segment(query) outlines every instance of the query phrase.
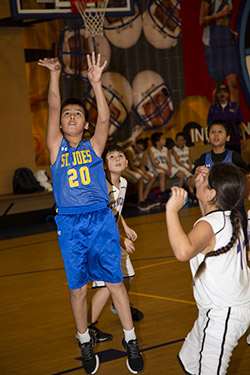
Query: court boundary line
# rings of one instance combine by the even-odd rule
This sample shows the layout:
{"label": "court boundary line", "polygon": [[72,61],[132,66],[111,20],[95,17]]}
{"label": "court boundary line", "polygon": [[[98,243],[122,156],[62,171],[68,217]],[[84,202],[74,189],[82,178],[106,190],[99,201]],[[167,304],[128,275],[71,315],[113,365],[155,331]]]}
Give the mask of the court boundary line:
{"label": "court boundary line", "polygon": [[[185,340],[186,339],[183,338],[179,339],[171,341],[156,345],[143,349],[141,349],[141,352],[144,352],[157,349],[166,346],[175,344],[181,342]],[[100,354],[110,350],[114,350],[118,353],[120,353],[120,356],[106,361],[103,361],[99,356],[100,360],[100,363],[106,363],[123,358],[127,356],[127,353],[123,351],[116,349],[111,348],[105,351],[96,352],[96,354],[102,355]],[[61,375],[66,374],[82,369],[82,366],[74,368],[51,374],[52,375]],[[76,360],[81,360],[81,357],[77,357]]]}

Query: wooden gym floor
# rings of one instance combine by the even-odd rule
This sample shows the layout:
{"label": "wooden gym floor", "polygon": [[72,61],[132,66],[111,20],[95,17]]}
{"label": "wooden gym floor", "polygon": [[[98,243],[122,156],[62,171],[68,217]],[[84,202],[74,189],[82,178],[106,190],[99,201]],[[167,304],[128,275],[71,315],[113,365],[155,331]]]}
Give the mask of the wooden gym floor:
{"label": "wooden gym floor", "polygon": [[[75,329],[71,312],[65,274],[55,231],[0,241],[0,275],[1,303],[0,320],[1,324],[0,339],[0,375],[39,375],[84,374],[79,358],[80,354],[75,337]],[[166,229],[164,212],[126,219],[128,224],[137,231],[136,252],[131,258],[136,272],[130,294],[131,303],[144,312],[144,320],[135,323],[136,330],[145,359],[144,375],[183,375],[176,358],[185,336],[191,328],[197,314],[197,310],[192,295],[191,279],[188,262],[182,263],[175,260],[169,245]],[[112,342],[97,344],[96,349],[102,361],[98,375],[125,375],[129,374],[125,364],[124,351],[121,342],[123,336],[118,317],[110,312],[108,304],[99,320],[99,328],[114,335]],[[250,349],[243,336],[233,354],[228,374],[233,375],[245,375],[250,373]],[[181,217],[185,230],[189,230],[194,222],[200,215],[198,206],[181,210]],[[89,288],[88,301],[94,292]]]}

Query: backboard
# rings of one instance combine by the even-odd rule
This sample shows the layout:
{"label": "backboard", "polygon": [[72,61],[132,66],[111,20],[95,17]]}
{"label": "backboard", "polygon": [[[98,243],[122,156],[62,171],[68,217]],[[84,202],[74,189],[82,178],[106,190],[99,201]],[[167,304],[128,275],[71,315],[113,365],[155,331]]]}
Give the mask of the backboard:
{"label": "backboard", "polygon": [[[71,7],[70,0],[35,0],[31,1],[19,0],[9,0],[10,3],[11,17],[15,19],[44,19],[67,18],[78,18],[81,16],[78,14],[73,14],[71,11]],[[134,0],[109,0],[108,8],[105,14],[110,17],[120,17],[128,15],[133,14],[134,10]]]}

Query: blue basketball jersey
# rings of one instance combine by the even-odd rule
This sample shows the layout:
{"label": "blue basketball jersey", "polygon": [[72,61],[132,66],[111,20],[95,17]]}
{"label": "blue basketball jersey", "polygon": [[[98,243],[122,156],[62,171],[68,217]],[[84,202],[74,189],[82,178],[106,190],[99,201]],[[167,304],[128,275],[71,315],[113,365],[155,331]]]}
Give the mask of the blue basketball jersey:
{"label": "blue basketball jersey", "polygon": [[[211,169],[214,164],[211,157],[211,152],[207,152],[205,155],[205,166],[209,169]],[[232,150],[227,150],[227,153],[223,161],[221,162],[224,163],[228,162],[232,163]]]}
{"label": "blue basketball jersey", "polygon": [[51,167],[53,182],[53,190],[56,203],[58,207],[70,207],[87,206],[86,210],[91,206],[95,205],[100,206],[100,204],[105,205],[109,203],[109,198],[105,173],[103,167],[103,161],[95,153],[89,140],[82,140],[76,148],[70,146],[69,142],[63,137],[57,157],[56,161]]}

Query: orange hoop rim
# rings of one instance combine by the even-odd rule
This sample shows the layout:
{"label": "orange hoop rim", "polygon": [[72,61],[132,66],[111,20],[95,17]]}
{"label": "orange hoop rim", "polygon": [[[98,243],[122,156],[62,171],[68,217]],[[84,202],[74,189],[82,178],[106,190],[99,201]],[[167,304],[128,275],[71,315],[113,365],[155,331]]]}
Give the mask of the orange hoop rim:
{"label": "orange hoop rim", "polygon": [[101,3],[105,1],[106,0],[73,0],[73,2],[81,5],[83,9],[87,7],[88,4],[92,4]]}

